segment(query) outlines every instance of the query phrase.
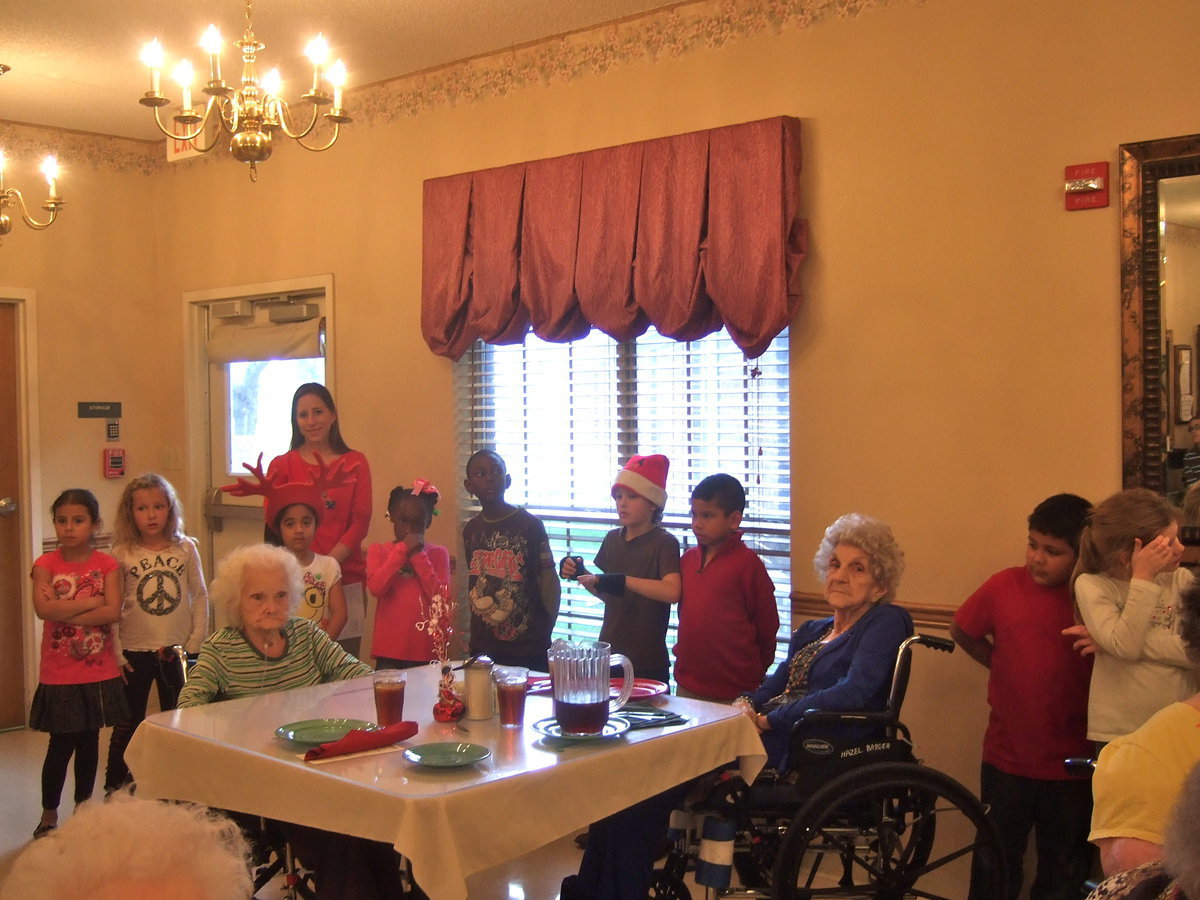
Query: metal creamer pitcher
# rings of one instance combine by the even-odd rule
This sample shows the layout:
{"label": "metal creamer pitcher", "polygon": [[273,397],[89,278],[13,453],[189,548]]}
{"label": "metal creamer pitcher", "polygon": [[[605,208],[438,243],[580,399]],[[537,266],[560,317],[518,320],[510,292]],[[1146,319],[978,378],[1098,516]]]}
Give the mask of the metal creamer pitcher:
{"label": "metal creamer pitcher", "polygon": [[[555,716],[562,732],[568,734],[598,734],[603,730],[609,716],[627,703],[634,684],[634,671],[631,662],[623,654],[613,654],[608,643],[596,641],[576,644],[560,639],[552,644],[547,655],[553,690]],[[623,680],[618,696],[610,698],[610,667],[617,665],[623,668]]]}

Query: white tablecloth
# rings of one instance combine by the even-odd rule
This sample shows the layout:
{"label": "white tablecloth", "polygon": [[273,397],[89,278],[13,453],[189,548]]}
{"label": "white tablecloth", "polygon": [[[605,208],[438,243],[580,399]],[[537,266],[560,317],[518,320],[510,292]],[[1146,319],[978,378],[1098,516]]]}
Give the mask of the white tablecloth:
{"label": "white tablecloth", "polygon": [[654,703],[689,717],[685,726],[636,730],[611,740],[568,742],[542,738],[529,725],[552,714],[551,699],[530,695],[523,729],[502,729],[497,720],[438,723],[431,718],[438,676],[433,667],[410,670],[404,717],[420,724],[420,733],[399,748],[435,741],[469,741],[491,749],[490,759],[459,769],[428,769],[407,762],[399,751],[307,764],[273,733],[279,725],[312,718],[341,717],[375,720],[371,680],[364,678],[157,714],[140,725],[125,753],[142,797],[185,800],[391,843],[412,861],[415,880],[436,900],[462,900],[468,875],[529,852],[638,801],[736,759],[750,780],[766,761],[753,723],[730,707],[673,697],[657,698]]}

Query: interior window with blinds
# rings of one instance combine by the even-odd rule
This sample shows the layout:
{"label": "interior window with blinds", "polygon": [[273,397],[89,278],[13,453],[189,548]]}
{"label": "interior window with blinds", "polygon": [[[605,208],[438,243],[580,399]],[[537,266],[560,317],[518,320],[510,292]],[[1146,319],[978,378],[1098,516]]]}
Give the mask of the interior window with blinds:
{"label": "interior window with blinds", "polygon": [[[723,331],[692,342],[676,342],[651,331],[633,341],[618,343],[597,330],[572,343],[548,343],[529,335],[522,345],[491,345],[476,341],[456,365],[459,471],[474,451],[490,446],[504,458],[513,483],[505,498],[537,515],[545,525],[556,561],[568,554],[583,556],[589,567],[605,534],[618,525],[610,492],[614,476],[631,455],[661,453],[671,460],[663,525],[679,539],[683,551],[696,545],[690,529],[690,491],[704,477],[722,471],[737,477],[746,488],[745,540],[763,559],[774,582],[782,626],[777,657],[782,659],[790,629],[790,571],[789,398],[787,332],[777,336],[763,356],[749,361]],[[576,584],[563,581],[563,599],[554,636],[577,640],[597,638],[604,605]],[[464,492],[460,526],[480,511],[476,500]],[[667,643],[673,647],[676,617],[673,609]]]}

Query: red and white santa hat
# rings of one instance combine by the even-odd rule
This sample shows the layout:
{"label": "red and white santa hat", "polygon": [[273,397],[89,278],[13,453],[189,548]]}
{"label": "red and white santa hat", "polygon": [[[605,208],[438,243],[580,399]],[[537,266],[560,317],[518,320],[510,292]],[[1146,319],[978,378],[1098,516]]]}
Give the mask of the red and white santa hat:
{"label": "red and white santa hat", "polygon": [[642,455],[634,455],[616,477],[613,486],[614,491],[619,486],[623,486],[652,503],[660,509],[664,509],[667,498],[666,484],[669,467],[669,459],[662,454]]}

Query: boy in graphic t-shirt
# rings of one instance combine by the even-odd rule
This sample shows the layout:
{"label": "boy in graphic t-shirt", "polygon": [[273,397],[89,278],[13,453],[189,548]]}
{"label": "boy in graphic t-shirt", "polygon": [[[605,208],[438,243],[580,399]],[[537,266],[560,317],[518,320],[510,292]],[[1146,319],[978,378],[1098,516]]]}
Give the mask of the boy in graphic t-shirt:
{"label": "boy in graphic t-shirt", "polygon": [[511,483],[504,460],[494,451],[484,449],[471,455],[466,467],[465,489],[480,500],[481,511],[464,526],[463,536],[468,575],[468,591],[471,616],[469,646],[472,655],[486,654],[500,665],[522,666],[540,672],[548,671],[547,652],[560,604],[560,588],[546,531],[541,521],[524,509],[505,502],[505,493]]}

